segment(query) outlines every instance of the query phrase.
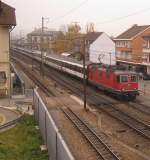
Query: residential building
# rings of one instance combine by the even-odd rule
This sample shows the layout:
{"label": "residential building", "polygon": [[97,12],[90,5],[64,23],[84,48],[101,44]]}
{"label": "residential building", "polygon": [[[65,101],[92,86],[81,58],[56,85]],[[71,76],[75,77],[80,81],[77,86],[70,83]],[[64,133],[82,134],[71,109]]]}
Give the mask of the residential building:
{"label": "residential building", "polygon": [[150,76],[150,34],[145,35],[147,36],[143,36],[144,41],[143,48],[142,53],[143,51],[143,58],[142,56],[143,62],[143,63],[146,67],[147,65],[147,74],[149,74]]}
{"label": "residential building", "polygon": [[61,31],[51,31],[46,28],[44,28],[44,32],[43,33],[41,27],[40,29],[36,29],[32,32],[27,35],[28,43],[30,44],[30,48],[37,50],[41,50],[42,47],[45,51],[49,50],[49,44],[52,40],[53,41],[59,36],[60,32]]}
{"label": "residential building", "polygon": [[71,41],[63,39],[57,39],[53,41],[51,41],[49,45],[50,45],[51,52],[56,54],[60,54],[64,52],[68,52],[72,49],[72,45]]}
{"label": "residential building", "polygon": [[142,62],[144,62],[143,51],[143,47],[145,43],[146,40],[143,37],[150,34],[150,25],[145,25],[139,26],[135,24],[130,28],[129,29],[122,33],[114,39],[116,46],[116,52],[117,62],[120,64],[122,64],[130,68],[134,68],[139,71],[143,72],[147,72],[147,65]]}
{"label": "residential building", "polygon": [[5,95],[9,96],[10,94],[10,55],[9,51],[10,43],[9,45],[10,37],[10,33],[12,29],[12,26],[15,26],[16,24],[15,9],[8,5],[0,1],[0,95]]}
{"label": "residential building", "polygon": [[86,35],[86,40],[87,48],[89,51],[89,60],[92,62],[96,63],[100,63],[100,62],[104,64],[113,65],[117,64],[116,63],[115,48],[115,43],[113,41],[106,33],[102,32],[91,32]]}

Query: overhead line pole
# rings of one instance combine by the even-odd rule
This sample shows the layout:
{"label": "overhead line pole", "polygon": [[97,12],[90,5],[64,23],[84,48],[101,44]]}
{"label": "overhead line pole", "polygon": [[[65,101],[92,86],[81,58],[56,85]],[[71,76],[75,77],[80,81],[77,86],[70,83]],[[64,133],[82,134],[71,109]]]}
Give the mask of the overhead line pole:
{"label": "overhead line pole", "polygon": [[43,37],[44,33],[44,17],[42,17],[42,23],[41,32],[40,43],[41,55],[41,59],[40,72],[41,76],[44,76],[43,63],[44,65],[43,60],[43,49],[44,45],[43,47],[44,35]]}
{"label": "overhead line pole", "polygon": [[86,84],[87,86],[86,82],[87,84],[86,73],[86,66],[85,68],[86,64],[85,65],[86,60],[85,57],[86,59],[86,44],[85,37],[83,37],[82,43],[82,47],[83,61],[83,88],[84,92],[83,90],[84,94],[84,108],[87,112],[86,100],[87,96],[86,98]]}
{"label": "overhead line pole", "polygon": [[87,98],[86,93],[87,95],[86,90],[87,83],[86,72],[86,62],[85,64],[86,60],[86,57],[85,59],[87,50],[86,44],[86,40],[85,36],[78,36],[70,40],[73,40],[81,38],[82,42],[81,40],[81,52],[83,56],[83,92],[84,96],[83,94],[84,98],[84,108],[86,112],[87,110]]}

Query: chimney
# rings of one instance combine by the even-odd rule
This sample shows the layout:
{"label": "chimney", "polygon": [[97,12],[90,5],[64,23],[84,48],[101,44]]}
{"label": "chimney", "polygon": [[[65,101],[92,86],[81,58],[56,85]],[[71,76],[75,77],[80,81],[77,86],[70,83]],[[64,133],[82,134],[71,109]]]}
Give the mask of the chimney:
{"label": "chimney", "polygon": [[133,24],[132,27],[137,27],[139,25],[137,24]]}

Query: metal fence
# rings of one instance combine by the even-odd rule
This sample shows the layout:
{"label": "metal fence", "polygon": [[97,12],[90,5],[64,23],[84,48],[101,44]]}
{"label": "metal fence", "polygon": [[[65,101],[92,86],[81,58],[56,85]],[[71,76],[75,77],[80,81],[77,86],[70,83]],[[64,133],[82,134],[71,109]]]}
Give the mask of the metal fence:
{"label": "metal fence", "polygon": [[148,81],[140,80],[139,83],[139,91],[146,95],[150,95],[150,82]]}
{"label": "metal fence", "polygon": [[47,109],[41,98],[38,93],[36,89],[34,91],[33,98],[33,102],[35,110],[35,118],[38,122],[39,126],[44,142],[48,149],[49,156],[49,160],[74,160],[74,158],[72,155],[59,131],[55,123]]}
{"label": "metal fence", "polygon": [[25,89],[24,91],[25,97],[29,98],[33,97],[33,94],[34,90],[32,89]]}

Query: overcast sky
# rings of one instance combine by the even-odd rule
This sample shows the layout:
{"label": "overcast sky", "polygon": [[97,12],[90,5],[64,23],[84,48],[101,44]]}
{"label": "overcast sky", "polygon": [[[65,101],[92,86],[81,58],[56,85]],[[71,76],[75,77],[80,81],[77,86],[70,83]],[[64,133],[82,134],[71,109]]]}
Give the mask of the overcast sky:
{"label": "overcast sky", "polygon": [[49,22],[45,22],[45,25],[50,28],[60,29],[58,28],[64,24],[68,24],[72,22],[78,22],[85,31],[85,26],[87,22],[94,22],[96,31],[103,31],[110,35],[116,36],[134,24],[144,25],[146,24],[150,24],[150,0],[1,0],[4,2],[17,9],[16,10],[17,26],[13,32],[18,33],[24,34],[31,31],[36,27],[40,27],[41,23],[41,16],[49,18]]}

